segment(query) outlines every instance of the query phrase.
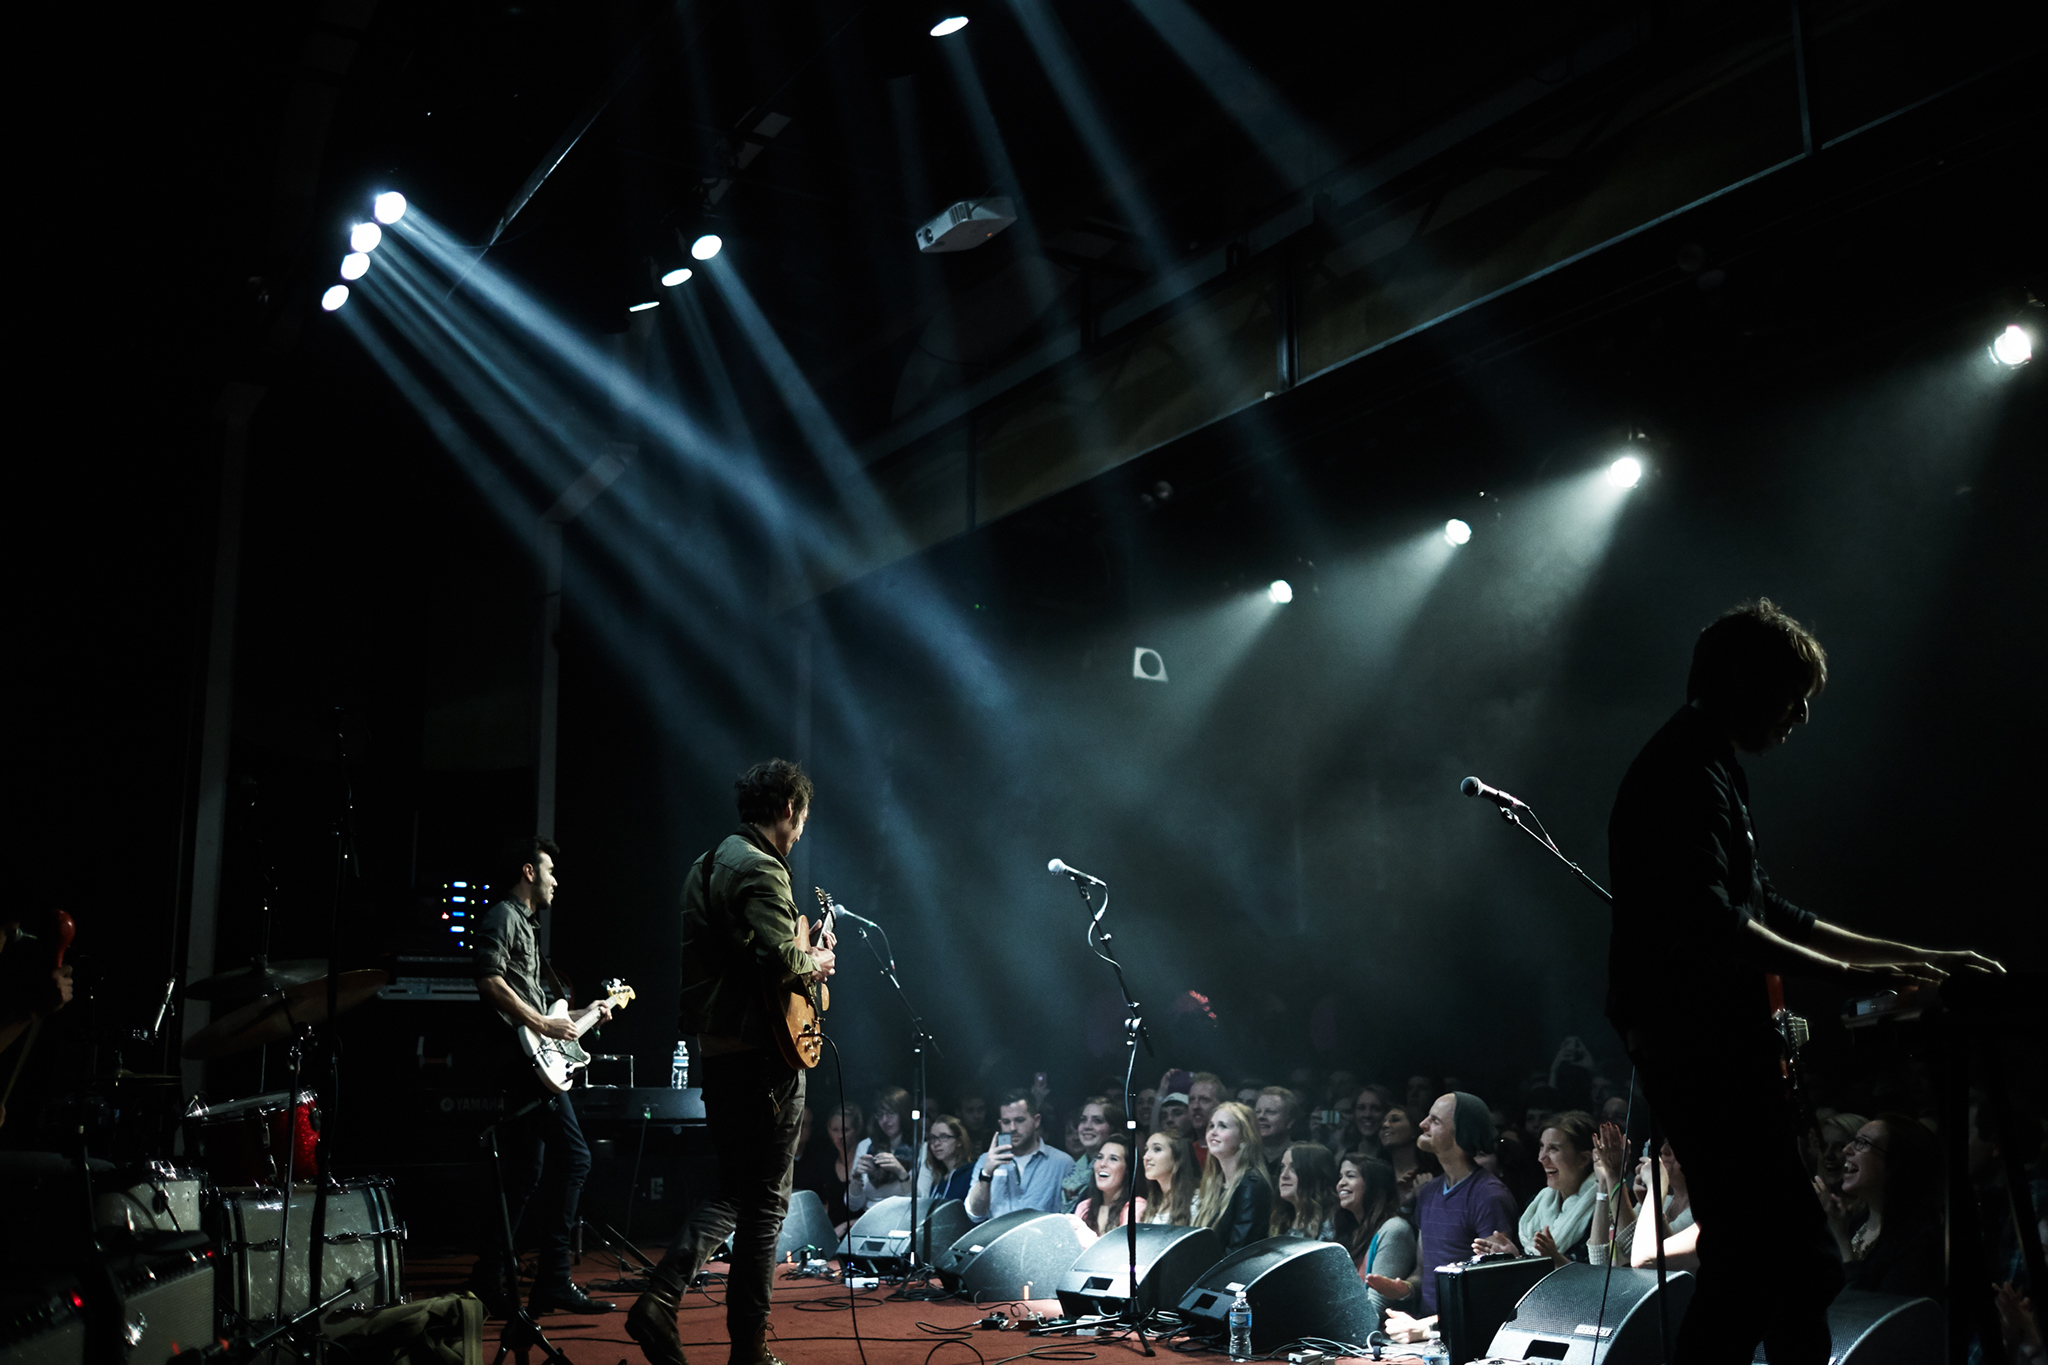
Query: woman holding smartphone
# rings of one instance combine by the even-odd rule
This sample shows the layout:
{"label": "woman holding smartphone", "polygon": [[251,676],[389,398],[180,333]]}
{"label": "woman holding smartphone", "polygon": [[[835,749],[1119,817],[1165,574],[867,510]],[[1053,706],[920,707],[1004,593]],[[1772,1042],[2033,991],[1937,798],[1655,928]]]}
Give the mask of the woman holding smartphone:
{"label": "woman holding smartphone", "polygon": [[912,1150],[904,1130],[904,1121],[910,1110],[909,1093],[900,1087],[884,1087],[876,1092],[868,1134],[859,1142],[854,1153],[854,1179],[846,1201],[850,1209],[862,1210],[890,1197],[910,1195]]}

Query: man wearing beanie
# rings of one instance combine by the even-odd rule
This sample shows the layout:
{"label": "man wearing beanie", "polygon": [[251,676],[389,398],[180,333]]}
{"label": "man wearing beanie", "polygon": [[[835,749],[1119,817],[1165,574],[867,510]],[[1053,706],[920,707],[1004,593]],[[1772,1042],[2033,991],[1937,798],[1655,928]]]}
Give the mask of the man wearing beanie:
{"label": "man wearing beanie", "polygon": [[[1438,1097],[1421,1124],[1417,1147],[1438,1157],[1444,1176],[1423,1186],[1417,1196],[1420,1289],[1425,1316],[1437,1313],[1436,1266],[1470,1258],[1473,1242],[1503,1231],[1513,1238],[1520,1213],[1514,1196],[1497,1176],[1474,1165],[1475,1155],[1493,1150],[1497,1135],[1486,1103],[1468,1092],[1455,1092]],[[1366,1283],[1384,1295],[1406,1297],[1410,1288],[1401,1282],[1370,1276]]]}

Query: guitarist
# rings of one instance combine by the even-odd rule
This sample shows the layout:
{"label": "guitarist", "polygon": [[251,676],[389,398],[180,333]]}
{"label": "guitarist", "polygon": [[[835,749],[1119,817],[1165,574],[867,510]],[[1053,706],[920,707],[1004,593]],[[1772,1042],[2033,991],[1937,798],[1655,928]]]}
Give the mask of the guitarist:
{"label": "guitarist", "polygon": [[[1734,607],[1706,628],[1696,642],[1684,706],[1653,736],[1628,769],[1613,807],[1609,831],[1613,912],[1607,1013],[1628,1047],[1655,1118],[1682,1164],[1701,1233],[1696,1289],[1675,1342],[1674,1365],[1749,1362],[1760,1339],[1773,1365],[1825,1365],[1832,1346],[1825,1311],[1843,1276],[1798,1153],[1784,1097],[1764,973],[1772,971],[1815,976],[1865,991],[1937,982],[1951,972],[2003,973],[2000,964],[1971,952],[1935,950],[1862,936],[1795,906],[1778,892],[1760,864],[1741,755],[1760,756],[1789,742],[1827,680],[1825,652],[1807,629],[1764,599]],[[1725,1140],[1729,1114],[1747,1115],[1752,1125],[1740,1146]],[[1771,1267],[1759,1294],[1759,1256]]]}
{"label": "guitarist", "polygon": [[[570,1239],[592,1160],[569,1094],[551,1095],[521,1118],[505,1123],[499,1134],[507,1205],[517,1241],[528,1233],[538,1239],[539,1257],[529,1307],[534,1314],[556,1309],[588,1314],[616,1311],[616,1305],[588,1297],[570,1278]],[[558,884],[555,868],[559,850],[551,840],[536,836],[521,841],[506,863],[517,868],[507,895],[488,910],[474,933],[476,978],[481,999],[502,1017],[548,1038],[573,1039],[579,1035],[574,1019],[547,1016],[549,987],[564,995],[559,980],[540,955],[536,931],[541,911],[550,906]],[[503,1307],[508,1292],[516,1296],[515,1267],[504,1266],[495,1235],[472,1271],[470,1288],[489,1305]],[[505,1042],[508,1114],[547,1093],[509,1029]],[[609,1005],[597,1003],[598,1024],[610,1019]],[[484,1226],[498,1226],[494,1211]]]}
{"label": "guitarist", "polygon": [[735,782],[740,825],[691,867],[682,893],[682,986],[679,1034],[696,1039],[706,1112],[718,1165],[718,1190],[694,1208],[626,1319],[627,1329],[652,1365],[685,1365],[676,1319],[682,1294],[729,1232],[735,1239],[725,1291],[731,1365],[781,1365],[765,1343],[775,1250],[791,1193],[793,1164],[804,1106],[805,1073],[785,1060],[772,1030],[782,1027],[781,1001],[791,989],[834,974],[834,940],[829,932],[811,949],[793,897],[787,856],[804,831],[813,794],[811,779],[795,764],[778,759],[755,765]]}

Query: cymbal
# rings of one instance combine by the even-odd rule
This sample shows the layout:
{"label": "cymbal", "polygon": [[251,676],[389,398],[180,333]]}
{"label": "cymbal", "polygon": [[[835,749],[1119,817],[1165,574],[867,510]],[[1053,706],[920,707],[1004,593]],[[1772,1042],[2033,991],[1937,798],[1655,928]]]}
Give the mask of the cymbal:
{"label": "cymbal", "polygon": [[[240,1008],[216,1020],[187,1040],[181,1053],[187,1059],[202,1060],[289,1038],[299,1024],[319,1024],[327,1019],[328,979],[321,977],[293,985]],[[379,989],[390,982],[390,973],[373,968],[340,973],[336,1014],[345,1013],[374,997]]]}
{"label": "cymbal", "polygon": [[324,977],[327,965],[325,960],[311,959],[274,962],[258,962],[205,978],[186,987],[185,997],[193,999],[239,1004],[280,992],[286,988]]}

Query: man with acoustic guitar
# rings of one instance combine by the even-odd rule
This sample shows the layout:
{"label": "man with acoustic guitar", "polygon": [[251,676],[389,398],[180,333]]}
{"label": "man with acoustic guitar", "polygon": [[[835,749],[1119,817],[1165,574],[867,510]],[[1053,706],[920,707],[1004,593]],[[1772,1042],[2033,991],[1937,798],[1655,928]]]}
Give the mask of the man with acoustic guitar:
{"label": "man with acoustic guitar", "polygon": [[691,866],[682,894],[682,986],[678,1033],[696,1039],[707,1117],[720,1172],[717,1192],[693,1210],[628,1315],[626,1327],[652,1365],[686,1365],[676,1321],[682,1294],[729,1232],[735,1245],[725,1288],[731,1365],[781,1365],[765,1343],[775,1250],[788,1204],[805,1092],[804,1058],[785,1037],[786,1005],[834,973],[834,940],[828,929],[815,947],[795,905],[787,859],[806,825],[813,792],[811,780],[796,764],[778,759],[755,765],[735,783],[740,826]]}
{"label": "man with acoustic guitar", "polygon": [[[540,1251],[529,1308],[536,1313],[556,1309],[582,1313],[615,1312],[615,1304],[589,1298],[570,1278],[570,1242],[583,1186],[591,1170],[591,1156],[569,1094],[551,1094],[528,1114],[503,1126],[501,1141],[507,1210],[516,1233],[524,1215],[535,1220]],[[511,1025],[522,1026],[543,1038],[572,1039],[611,1016],[609,1003],[590,1005],[582,1021],[549,1015],[543,982],[560,987],[540,953],[536,931],[541,911],[550,905],[558,885],[554,866],[560,850],[547,838],[522,839],[506,864],[517,869],[508,893],[484,914],[475,932],[474,968],[480,997]],[[516,1281],[495,1236],[471,1273],[471,1288],[490,1305],[503,1308],[508,1294],[516,1295]],[[524,1052],[507,1040],[507,1112],[515,1111],[543,1091]]]}

